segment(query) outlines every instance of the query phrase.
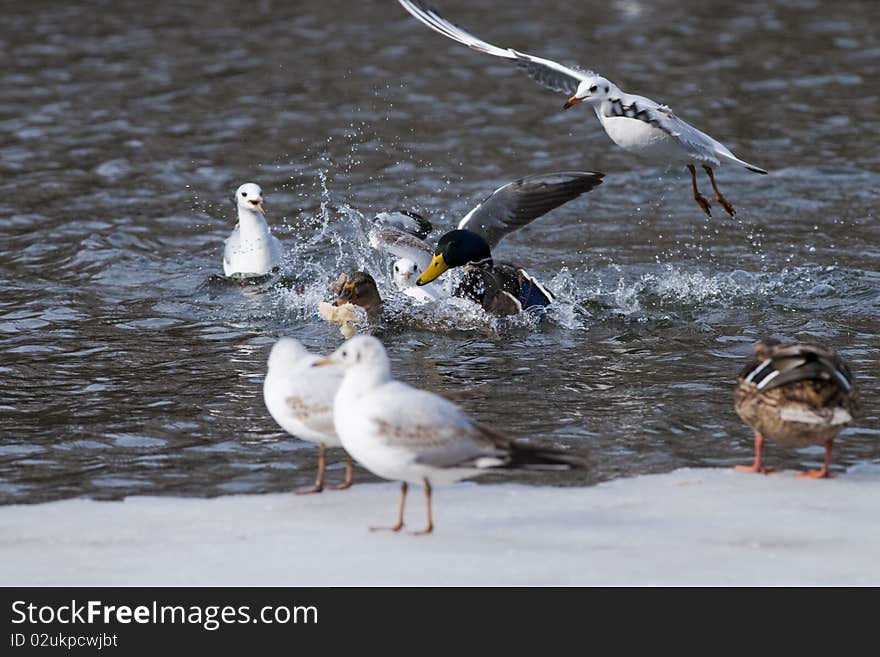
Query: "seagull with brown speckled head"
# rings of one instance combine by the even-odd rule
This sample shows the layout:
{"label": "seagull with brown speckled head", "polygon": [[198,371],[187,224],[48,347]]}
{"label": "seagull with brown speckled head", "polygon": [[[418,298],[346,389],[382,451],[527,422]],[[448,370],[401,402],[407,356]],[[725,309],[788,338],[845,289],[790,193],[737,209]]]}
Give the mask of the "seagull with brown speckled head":
{"label": "seagull with brown speckled head", "polygon": [[484,41],[452,23],[420,0],[397,0],[409,13],[433,30],[476,51],[513,61],[544,87],[569,96],[564,109],[583,103],[590,105],[607,134],[616,144],[629,152],[660,164],[680,164],[686,166],[691,175],[694,199],[706,214],[711,216],[710,203],[698,190],[695,165],[700,164],[706,172],[715,194],[715,199],[732,217],[736,211],[718,189],[713,168],[726,164],[737,165],[757,174],[767,174],[766,170],[737,158],[727,147],[675,115],[669,107],[645,97],[626,93],[611,81],[590,71],[568,66],[509,48],[502,48]]}

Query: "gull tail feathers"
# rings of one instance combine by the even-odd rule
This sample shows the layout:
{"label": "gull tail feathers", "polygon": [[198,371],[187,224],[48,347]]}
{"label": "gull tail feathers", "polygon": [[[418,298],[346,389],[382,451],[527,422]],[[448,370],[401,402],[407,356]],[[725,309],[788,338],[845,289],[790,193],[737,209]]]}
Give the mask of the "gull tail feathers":
{"label": "gull tail feathers", "polygon": [[764,175],[768,175],[768,171],[757,166],[744,161],[736,157],[730,153],[716,152],[716,154],[722,161],[726,161],[733,164],[737,164],[752,172]]}
{"label": "gull tail feathers", "polygon": [[534,446],[515,442],[511,444],[510,459],[506,465],[507,468],[535,470],[558,470],[581,469],[586,468],[586,462],[580,457],[558,449],[546,447]]}

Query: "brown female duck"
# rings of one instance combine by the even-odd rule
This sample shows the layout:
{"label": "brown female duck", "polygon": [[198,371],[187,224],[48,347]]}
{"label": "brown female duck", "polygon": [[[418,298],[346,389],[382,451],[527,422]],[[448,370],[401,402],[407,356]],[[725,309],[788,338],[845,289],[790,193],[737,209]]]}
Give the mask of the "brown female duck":
{"label": "brown female duck", "polygon": [[335,282],[330,285],[329,289],[331,293],[338,296],[333,303],[339,305],[350,303],[364,308],[370,321],[375,321],[381,315],[382,301],[375,280],[369,273],[362,271],[355,271],[345,274],[341,274]]}
{"label": "brown female duck", "polygon": [[859,394],[849,367],[837,354],[826,348],[809,344],[784,344],[772,339],[760,341],[754,348],[754,358],[739,374],[735,391],[735,411],[755,432],[755,459],[753,465],[736,467],[745,471],[768,473],[775,470],[763,465],[763,444],[765,437],[787,448],[825,444],[825,460],[822,468],[796,475],[814,478],[826,478],[834,476],[829,469],[834,437],[861,412]]}

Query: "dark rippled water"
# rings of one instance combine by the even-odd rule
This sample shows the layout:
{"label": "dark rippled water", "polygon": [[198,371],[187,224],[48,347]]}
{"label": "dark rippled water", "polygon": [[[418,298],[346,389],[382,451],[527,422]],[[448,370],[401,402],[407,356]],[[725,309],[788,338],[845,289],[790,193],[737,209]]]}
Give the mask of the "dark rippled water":
{"label": "dark rippled water", "polygon": [[[399,377],[430,388],[475,390],[463,403],[474,416],[511,434],[564,444],[589,455],[588,472],[554,476],[552,484],[582,484],[687,466],[727,466],[751,460],[751,435],[732,410],[732,382],[753,342],[764,335],[825,342],[840,350],[853,366],[865,397],[865,418],[839,439],[834,462],[840,467],[880,460],[877,371],[880,360],[880,231],[876,225],[880,184],[880,5],[874,2],[737,2],[697,8],[684,1],[548,2],[451,0],[438,3],[445,14],[492,42],[593,67],[630,91],[654,97],[772,173],[765,177],[722,169],[718,179],[740,214],[705,218],[690,198],[687,172],[650,168],[613,146],[586,108],[560,112],[562,100],[499,60],[474,53],[426,30],[393,2],[43,2],[21,3],[0,22],[0,375],[0,502],[33,502],[74,496],[117,497],[133,494],[209,495],[284,491],[311,481],[316,449],[279,431],[262,405],[261,386],[268,349],[279,335],[296,335],[317,351],[338,346],[339,331],[318,319],[314,308],[339,270],[367,266],[389,297],[388,314],[376,331],[389,348]],[[417,208],[448,228],[491,188],[528,173],[575,168],[607,172],[602,187],[507,240],[497,255],[519,261],[556,291],[561,301],[542,322],[499,322],[408,308],[390,292],[388,264],[367,249],[361,231],[375,211],[396,207]],[[288,251],[282,276],[266,285],[242,287],[220,283],[222,242],[235,223],[231,194],[245,180],[262,185],[271,223]],[[801,469],[821,461],[822,449],[784,450],[769,446],[769,460]]]}

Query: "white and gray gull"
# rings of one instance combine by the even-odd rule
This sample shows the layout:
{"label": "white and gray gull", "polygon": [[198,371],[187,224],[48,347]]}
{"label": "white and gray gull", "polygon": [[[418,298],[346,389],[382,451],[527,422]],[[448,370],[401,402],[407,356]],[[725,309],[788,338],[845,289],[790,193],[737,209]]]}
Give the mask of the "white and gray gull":
{"label": "white and gray gull", "polygon": [[282,246],[277,237],[273,236],[264,217],[263,196],[261,188],[256,183],[245,183],[238,188],[235,194],[235,200],[238,216],[238,222],[234,230],[225,242],[223,261],[224,273],[227,277],[250,278],[265,276],[282,263]]}
{"label": "white and gray gull", "polygon": [[373,336],[360,335],[349,339],[327,358],[316,362],[312,367],[337,366],[345,373],[334,402],[334,425],[344,448],[361,464],[376,475],[389,480],[402,482],[397,522],[386,530],[398,531],[404,526],[404,506],[408,484],[424,484],[427,506],[427,524],[418,534],[430,533],[433,529],[431,494],[434,485],[454,482],[491,471],[515,469],[563,470],[583,466],[583,460],[558,449],[520,443],[472,420],[455,404],[442,396],[416,388],[393,378],[387,353],[381,342]]}
{"label": "white and gray gull", "polygon": [[[287,432],[296,437],[319,445],[318,470],[314,486],[297,491],[298,494],[320,493],[324,487],[326,447],[341,447],[341,442],[335,431],[333,419],[333,403],[343,377],[342,369],[328,366],[319,370],[311,369],[312,365],[323,357],[309,353],[303,344],[294,338],[282,337],[273,346],[270,352],[263,390],[265,404],[274,420]],[[347,459],[345,481],[335,488],[340,491],[351,486],[353,478],[352,461],[350,455]]]}
{"label": "white and gray gull", "polygon": [[409,13],[433,30],[476,51],[513,61],[544,87],[569,96],[564,109],[580,103],[589,104],[608,135],[616,144],[629,152],[662,164],[684,164],[691,174],[694,200],[711,217],[710,202],[698,191],[695,164],[702,165],[711,183],[716,199],[732,217],[736,211],[718,189],[713,169],[723,164],[737,165],[757,174],[767,174],[766,170],[737,158],[727,147],[675,115],[669,107],[645,97],[626,93],[611,81],[591,71],[569,66],[512,49],[495,46],[473,35],[452,23],[424,3],[416,0],[397,0]]}

